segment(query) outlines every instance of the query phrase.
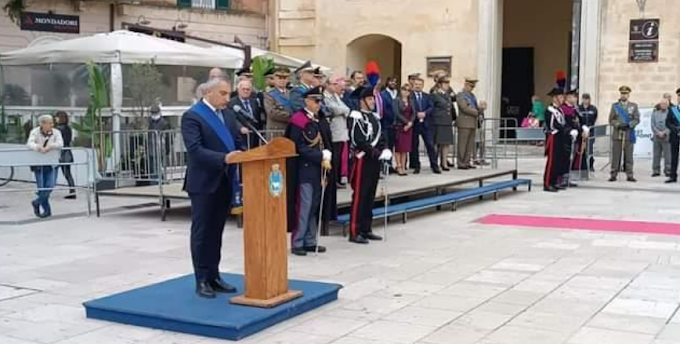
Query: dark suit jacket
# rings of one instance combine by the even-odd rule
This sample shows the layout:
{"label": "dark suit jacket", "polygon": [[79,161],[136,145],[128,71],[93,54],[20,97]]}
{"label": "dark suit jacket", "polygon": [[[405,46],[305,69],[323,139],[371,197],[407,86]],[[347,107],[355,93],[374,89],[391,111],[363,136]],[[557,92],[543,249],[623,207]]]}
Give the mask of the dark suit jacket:
{"label": "dark suit jacket", "polygon": [[397,103],[398,103],[399,98],[393,100],[390,94],[387,90],[383,90],[380,94],[383,102],[383,116],[381,119],[381,124],[384,130],[388,130],[390,128],[395,124],[397,115],[399,112]]}
{"label": "dark suit jacket", "polygon": [[[265,120],[263,115],[264,113],[263,108],[256,94],[253,94],[249,100],[250,106],[252,110],[255,128],[260,129],[264,129]],[[243,101],[237,96],[237,97],[230,99],[230,100],[227,106],[228,109],[232,109],[234,105],[239,105],[246,112],[246,107]]]}
{"label": "dark suit jacket", "polygon": [[[190,110],[182,115],[181,130],[187,153],[187,169],[183,189],[191,194],[210,194],[215,192],[223,178],[227,177],[231,189],[235,171],[235,165],[226,165],[224,161],[225,157],[229,152],[213,129],[196,113]],[[242,150],[241,140],[238,131],[234,114],[229,111],[223,111],[223,116],[225,120],[225,124],[230,131],[234,140],[236,150]]]}
{"label": "dark suit jacket", "polygon": [[417,112],[425,112],[424,124],[430,126],[433,124],[433,117],[434,105],[430,95],[428,93],[422,92],[422,98],[420,104],[418,102],[414,91],[413,93],[409,96],[412,112],[413,110],[412,117],[414,121],[414,125],[419,125],[420,123],[417,117]]}

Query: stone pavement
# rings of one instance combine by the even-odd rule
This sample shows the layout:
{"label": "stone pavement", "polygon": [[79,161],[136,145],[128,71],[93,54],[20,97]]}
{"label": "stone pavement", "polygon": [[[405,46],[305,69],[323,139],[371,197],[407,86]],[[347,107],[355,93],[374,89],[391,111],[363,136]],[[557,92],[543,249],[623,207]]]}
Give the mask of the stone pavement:
{"label": "stone pavement", "polygon": [[[637,162],[640,183],[606,183],[606,173],[597,173],[597,179],[565,192],[553,194],[540,191],[541,159],[521,160],[522,174],[538,180],[533,192],[502,195],[500,201],[473,202],[454,212],[445,210],[411,218],[407,224],[391,223],[388,241],[364,246],[353,245],[337,235],[321,239],[330,251],[317,257],[290,257],[290,278],[338,282],[345,286],[338,301],[247,338],[239,343],[380,344],[408,343],[431,344],[553,344],[671,344],[680,342],[680,315],[676,315],[680,301],[680,236],[519,228],[475,224],[474,220],[489,214],[530,214],[628,220],[678,222],[678,185],[667,186],[648,176],[648,162]],[[100,218],[76,218],[33,223],[21,226],[0,226],[0,344],[56,343],[61,344],[209,344],[223,341],[84,319],[83,301],[190,273],[191,267],[188,245],[188,209],[173,209],[166,223],[159,222],[155,208],[108,215]],[[222,271],[242,272],[242,233],[231,222],[225,230]]]}

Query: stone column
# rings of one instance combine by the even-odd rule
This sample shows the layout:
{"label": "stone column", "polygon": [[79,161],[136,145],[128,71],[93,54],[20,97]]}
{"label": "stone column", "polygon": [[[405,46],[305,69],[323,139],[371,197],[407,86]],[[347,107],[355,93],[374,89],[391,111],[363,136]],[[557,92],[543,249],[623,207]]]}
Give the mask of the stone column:
{"label": "stone column", "polygon": [[581,11],[581,27],[580,36],[581,40],[580,49],[579,88],[580,93],[590,93],[591,95],[593,104],[600,105],[598,92],[599,82],[598,77],[601,24],[602,4],[602,0],[582,0]]}
{"label": "stone column", "polygon": [[477,76],[480,80],[479,87],[476,92],[478,99],[487,101],[488,107],[486,114],[487,118],[500,118],[500,112],[501,83],[502,71],[501,66],[502,60],[503,38],[503,0],[479,0],[479,16],[477,64]]}

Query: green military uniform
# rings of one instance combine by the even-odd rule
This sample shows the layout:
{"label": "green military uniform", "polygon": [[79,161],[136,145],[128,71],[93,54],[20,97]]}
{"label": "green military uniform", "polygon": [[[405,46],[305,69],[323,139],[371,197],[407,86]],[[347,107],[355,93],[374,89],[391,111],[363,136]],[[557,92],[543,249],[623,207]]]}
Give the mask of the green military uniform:
{"label": "green military uniform", "polygon": [[[637,104],[626,100],[621,99],[612,105],[609,116],[609,123],[612,127],[612,150],[611,173],[610,181],[615,181],[621,169],[621,157],[623,152],[624,158],[624,168],[628,181],[635,182],[633,171],[634,164],[633,161],[633,155],[635,139],[635,127],[640,123],[640,113]],[[626,86],[621,86],[618,91],[623,95],[628,95],[631,91],[630,87]]]}
{"label": "green military uniform", "polygon": [[[479,107],[475,95],[469,91],[464,90],[456,95],[456,100],[459,110],[459,114],[456,121],[456,126],[458,130],[457,143],[457,156],[459,169],[464,169],[475,168],[471,163],[472,157],[475,147],[475,140],[479,117],[483,115],[483,111]],[[465,82],[474,86],[478,80],[471,78],[465,78]]]}

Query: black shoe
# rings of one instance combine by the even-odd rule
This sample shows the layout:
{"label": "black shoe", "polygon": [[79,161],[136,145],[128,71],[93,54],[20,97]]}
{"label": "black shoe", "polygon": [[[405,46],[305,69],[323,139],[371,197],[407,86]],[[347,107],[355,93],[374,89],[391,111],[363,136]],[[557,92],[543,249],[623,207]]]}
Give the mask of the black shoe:
{"label": "black shoe", "polygon": [[369,240],[380,241],[384,239],[380,236],[373,233],[369,233],[363,236]]}
{"label": "black shoe", "polygon": [[450,171],[450,168],[442,166],[441,169],[443,171]]}
{"label": "black shoe", "polygon": [[292,248],[291,250],[292,254],[299,256],[305,256],[307,255],[307,251],[302,247],[298,247],[300,248]]}
{"label": "black shoe", "polygon": [[420,174],[420,168],[415,168],[413,172],[413,174]]}
{"label": "black shoe", "polygon": [[617,181],[617,178],[615,177],[611,177],[607,180],[610,182],[614,182]]}
{"label": "black shoe", "polygon": [[456,165],[452,162],[454,161],[447,161],[447,167],[454,168],[455,166]]}
{"label": "black shoe", "polygon": [[552,193],[558,192],[558,189],[553,186],[548,186],[550,187],[544,187],[544,191],[549,192],[554,192]]}
{"label": "black shoe", "polygon": [[677,178],[669,178],[669,179],[664,182],[664,183],[668,184],[673,183],[677,183]]}
{"label": "black shoe", "polygon": [[434,174],[440,174],[442,173],[440,169],[438,167],[434,167],[431,169]]}
{"label": "black shoe", "polygon": [[637,180],[633,177],[628,177],[627,180],[629,182],[637,182]]}
{"label": "black shoe", "polygon": [[45,213],[39,215],[38,214],[39,218],[43,219],[51,217],[51,212],[43,212]]}
{"label": "black shoe", "polygon": [[201,282],[197,284],[196,288],[196,292],[199,297],[212,299],[216,297],[216,293],[214,289],[211,287],[209,283],[205,282]]}
{"label": "black shoe", "polygon": [[568,186],[568,187],[572,188],[573,187],[578,187],[578,184],[573,183],[569,183]]}
{"label": "black shoe", "polygon": [[554,185],[555,186],[552,186],[558,190],[566,190],[567,188],[566,186],[562,185]]}
{"label": "black shoe", "polygon": [[76,194],[73,192],[63,198],[66,199],[72,200],[76,199]]}
{"label": "black shoe", "polygon": [[[304,249],[307,252],[315,252],[322,253],[326,252],[327,248],[323,246],[305,246]],[[318,247],[318,251],[317,252],[317,247]]]}
{"label": "black shoe", "polygon": [[393,174],[397,173],[397,170],[395,169],[391,166],[389,168],[389,174]]}
{"label": "black shoe", "polygon": [[651,177],[659,177],[660,175],[660,173],[656,172],[652,174]]}
{"label": "black shoe", "polygon": [[215,291],[213,292],[228,293],[234,293],[238,290],[233,286],[225,282],[220,278],[214,280],[208,285]]}
{"label": "black shoe", "polygon": [[477,169],[477,167],[473,165],[468,166],[469,169]]}
{"label": "black shoe", "polygon": [[351,242],[359,244],[368,244],[369,242],[369,240],[363,236],[362,235],[358,235],[354,237],[350,237],[349,240]]}
{"label": "black shoe", "polygon": [[40,211],[40,206],[37,202],[33,201],[31,203],[33,208],[34,214],[36,217],[40,217],[41,216]]}
{"label": "black shoe", "polygon": [[345,189],[347,188],[347,184],[343,183],[338,183],[336,185],[338,190],[339,189]]}

